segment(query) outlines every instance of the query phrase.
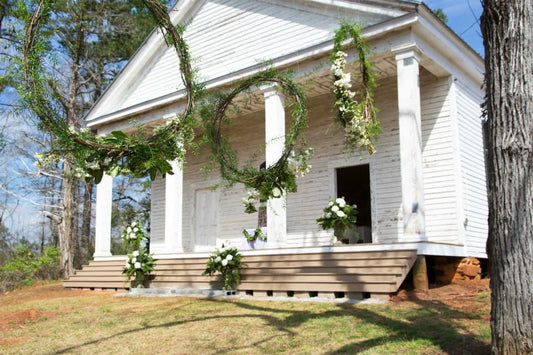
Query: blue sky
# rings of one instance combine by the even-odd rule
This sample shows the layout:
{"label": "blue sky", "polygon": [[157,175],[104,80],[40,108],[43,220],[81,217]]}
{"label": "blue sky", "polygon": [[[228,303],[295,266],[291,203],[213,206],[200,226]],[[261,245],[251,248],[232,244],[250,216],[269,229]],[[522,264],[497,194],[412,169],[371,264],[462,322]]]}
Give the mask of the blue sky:
{"label": "blue sky", "polygon": [[450,27],[468,43],[474,50],[482,55],[484,54],[483,43],[479,26],[479,20],[482,10],[481,0],[424,0],[422,1],[432,9],[442,9],[448,17],[448,26]]}

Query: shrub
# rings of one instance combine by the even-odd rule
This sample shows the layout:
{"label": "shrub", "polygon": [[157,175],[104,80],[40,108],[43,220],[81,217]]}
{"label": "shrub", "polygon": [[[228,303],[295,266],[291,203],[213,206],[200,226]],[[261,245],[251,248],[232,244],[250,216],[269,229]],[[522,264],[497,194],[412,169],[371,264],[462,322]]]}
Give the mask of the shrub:
{"label": "shrub", "polygon": [[18,287],[32,285],[35,280],[58,279],[61,273],[59,261],[59,249],[55,247],[48,247],[40,258],[36,258],[28,245],[24,244],[18,247],[15,252],[15,256],[3,266],[0,269],[0,288],[2,292],[14,289]]}
{"label": "shrub", "polygon": [[35,278],[42,280],[55,280],[61,278],[60,257],[60,249],[53,246],[49,246],[44,250],[43,254],[40,258],[36,263],[36,269]]}

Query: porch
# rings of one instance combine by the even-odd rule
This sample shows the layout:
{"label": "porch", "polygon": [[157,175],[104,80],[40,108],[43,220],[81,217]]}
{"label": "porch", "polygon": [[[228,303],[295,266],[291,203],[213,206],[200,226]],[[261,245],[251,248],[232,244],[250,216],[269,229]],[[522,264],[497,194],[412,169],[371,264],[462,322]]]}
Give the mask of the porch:
{"label": "porch", "polygon": [[[242,251],[245,268],[241,271],[241,281],[236,291],[242,294],[265,297],[272,296],[297,297],[344,298],[352,299],[375,298],[388,298],[389,294],[396,292],[408,274],[415,262],[420,248],[412,243],[397,243],[385,245],[372,245],[269,249]],[[181,290],[193,289],[201,291],[222,289],[216,277],[202,276],[209,253],[191,253],[165,257],[161,254],[157,260],[150,288],[172,290],[177,294]],[[122,272],[126,256],[115,256],[104,260],[92,261],[76,274],[63,282],[63,287],[77,289],[106,290],[125,290],[131,288]]]}

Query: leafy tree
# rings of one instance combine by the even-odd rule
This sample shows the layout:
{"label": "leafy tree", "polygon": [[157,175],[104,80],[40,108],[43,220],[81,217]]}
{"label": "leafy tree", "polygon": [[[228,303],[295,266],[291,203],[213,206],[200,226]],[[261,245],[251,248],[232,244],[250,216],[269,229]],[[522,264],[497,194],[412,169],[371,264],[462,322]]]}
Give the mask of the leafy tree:
{"label": "leafy tree", "polygon": [[439,19],[445,23],[448,23],[448,17],[445,12],[441,9],[440,8],[438,9],[432,9],[432,11]]}
{"label": "leafy tree", "polygon": [[492,353],[497,354],[533,354],[533,273],[531,267],[533,260],[533,80],[533,4],[531,0],[483,0],[484,9],[481,21],[485,50],[485,76],[487,92],[485,129],[488,153],[489,207],[489,233],[487,252],[489,256],[492,294],[491,326],[492,330]]}
{"label": "leafy tree", "polygon": [[[42,74],[44,88],[50,93],[48,97],[49,106],[61,120],[69,126],[79,128],[83,126],[83,116],[101,94],[110,81],[153,27],[154,23],[149,12],[141,6],[139,1],[111,0],[85,0],[72,2],[63,0],[55,2],[52,11],[48,13],[43,27],[49,41],[40,45],[47,51],[46,72]],[[62,190],[61,207],[58,214],[49,214],[50,218],[57,224],[62,267],[66,276],[73,274],[75,264],[80,265],[88,259],[93,181],[85,182],[80,179],[80,172],[73,167],[73,154],[64,154],[59,166]],[[39,4],[21,0],[18,7],[25,9],[25,13],[31,13]],[[45,113],[34,106],[29,106],[30,110],[43,122],[48,118]],[[43,169],[57,164],[53,161],[43,165]],[[79,260],[75,263],[76,254]]]}

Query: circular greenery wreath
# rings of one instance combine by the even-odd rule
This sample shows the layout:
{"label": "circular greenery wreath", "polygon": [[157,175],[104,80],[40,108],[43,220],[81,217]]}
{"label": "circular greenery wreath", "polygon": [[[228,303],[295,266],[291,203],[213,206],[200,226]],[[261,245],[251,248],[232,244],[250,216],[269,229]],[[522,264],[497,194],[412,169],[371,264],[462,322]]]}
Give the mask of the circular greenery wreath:
{"label": "circular greenery wreath", "polygon": [[[292,81],[288,74],[281,74],[272,69],[266,69],[242,81],[227,94],[219,94],[208,104],[202,106],[199,111],[202,118],[206,134],[206,141],[212,152],[211,158],[218,166],[222,177],[230,187],[236,183],[241,183],[252,192],[256,201],[267,200],[271,198],[280,198],[284,192],[295,192],[297,188],[296,179],[298,173],[302,175],[308,170],[307,160],[311,154],[309,150],[304,151],[305,142],[301,134],[302,130],[307,127],[307,110],[305,104],[305,96],[300,87]],[[228,138],[222,134],[222,128],[230,123],[225,114],[233,101],[238,96],[261,84],[273,84],[287,96],[291,97],[292,115],[289,132],[285,136],[284,150],[278,160],[273,164],[263,169],[255,167],[249,164],[240,168],[236,153],[230,146]],[[251,213],[258,211],[253,207],[245,210]],[[300,148],[297,154],[293,150],[297,144]]]}
{"label": "circular greenery wreath", "polygon": [[[172,24],[164,6],[158,0],[143,0],[164,33],[167,44],[174,46],[178,55],[181,77],[185,87],[187,99],[185,112],[170,120],[164,125],[155,128],[152,134],[148,134],[141,126],[130,136],[121,131],[114,131],[108,136],[99,136],[87,129],[76,130],[71,124],[74,120],[69,113],[61,110],[60,98],[50,84],[53,80],[47,76],[43,63],[47,62],[46,53],[51,46],[50,42],[53,32],[45,28],[46,21],[52,16],[51,11],[55,1],[51,0],[40,0],[34,9],[28,8],[20,12],[26,24],[21,50],[24,55],[18,64],[21,84],[16,88],[23,102],[40,120],[39,127],[55,134],[54,147],[50,151],[40,155],[40,164],[44,165],[68,156],[78,169],[81,175],[95,179],[98,184],[105,172],[113,176],[120,174],[139,176],[149,175],[153,180],[157,174],[172,174],[172,168],[169,161],[183,160],[185,152],[185,145],[194,139],[194,116],[196,100],[202,95],[203,87],[196,81],[195,72],[191,66],[188,47],[182,36],[184,28]],[[21,6],[27,6],[24,1]]]}

